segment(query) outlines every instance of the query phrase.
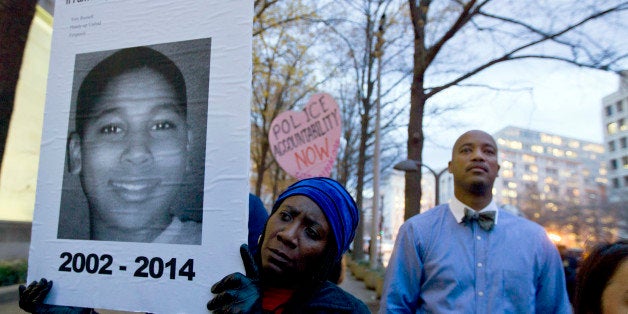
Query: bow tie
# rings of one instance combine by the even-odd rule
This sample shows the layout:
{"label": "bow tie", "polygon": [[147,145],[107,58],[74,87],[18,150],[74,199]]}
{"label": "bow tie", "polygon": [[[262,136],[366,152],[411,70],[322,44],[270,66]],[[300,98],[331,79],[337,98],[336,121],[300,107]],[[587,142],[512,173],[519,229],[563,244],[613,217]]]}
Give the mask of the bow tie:
{"label": "bow tie", "polygon": [[485,230],[489,231],[493,228],[496,211],[477,212],[465,207],[464,212],[464,216],[462,220],[464,222],[472,222],[473,220],[477,220],[480,227]]}

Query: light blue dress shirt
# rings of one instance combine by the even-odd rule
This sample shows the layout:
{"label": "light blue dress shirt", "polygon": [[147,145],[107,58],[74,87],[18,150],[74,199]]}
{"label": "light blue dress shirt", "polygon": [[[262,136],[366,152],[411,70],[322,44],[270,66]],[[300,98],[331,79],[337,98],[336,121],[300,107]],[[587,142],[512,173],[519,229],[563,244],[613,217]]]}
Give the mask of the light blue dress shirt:
{"label": "light blue dress shirt", "polygon": [[426,212],[411,218],[401,226],[386,272],[379,313],[571,313],[571,306],[568,299],[562,263],[557,249],[547,236],[543,228],[535,223],[505,211],[500,211],[493,202],[481,211],[497,210],[496,224],[491,231],[485,231],[474,221],[467,223],[462,222],[465,205],[455,199],[449,204],[442,204]]}

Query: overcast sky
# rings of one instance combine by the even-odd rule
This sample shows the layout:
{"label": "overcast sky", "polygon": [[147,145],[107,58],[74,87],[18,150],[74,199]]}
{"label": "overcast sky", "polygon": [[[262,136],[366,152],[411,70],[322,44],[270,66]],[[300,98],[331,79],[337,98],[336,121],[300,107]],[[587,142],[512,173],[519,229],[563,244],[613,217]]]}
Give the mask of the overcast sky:
{"label": "overcast sky", "polygon": [[617,91],[620,77],[613,73],[579,68],[562,63],[538,62],[527,62],[516,64],[504,65],[484,74],[481,78],[484,82],[490,82],[491,86],[503,88],[517,88],[519,92],[498,91],[486,89],[472,90],[457,89],[439,96],[431,104],[436,105],[454,102],[464,104],[466,108],[448,113],[446,117],[427,119],[425,131],[427,139],[423,154],[423,161],[436,170],[446,167],[451,155],[451,148],[456,138],[465,131],[471,129],[482,129],[492,134],[508,126],[515,126],[598,143],[603,143],[602,106],[601,102],[603,97]]}

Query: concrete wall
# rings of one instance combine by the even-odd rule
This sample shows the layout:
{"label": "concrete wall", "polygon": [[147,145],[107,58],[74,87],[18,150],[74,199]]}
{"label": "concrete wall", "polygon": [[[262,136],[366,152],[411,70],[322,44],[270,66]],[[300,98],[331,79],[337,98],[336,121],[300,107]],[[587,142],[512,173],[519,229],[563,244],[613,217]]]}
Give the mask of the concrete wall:
{"label": "concrete wall", "polygon": [[31,236],[31,228],[32,224],[28,222],[0,221],[0,260],[27,259],[28,255]]}

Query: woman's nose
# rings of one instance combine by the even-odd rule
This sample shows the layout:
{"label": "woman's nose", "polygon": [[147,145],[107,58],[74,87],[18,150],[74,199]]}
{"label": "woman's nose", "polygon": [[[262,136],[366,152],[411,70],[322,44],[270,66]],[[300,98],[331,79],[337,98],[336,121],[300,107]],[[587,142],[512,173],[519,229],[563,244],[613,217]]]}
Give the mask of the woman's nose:
{"label": "woman's nose", "polygon": [[294,224],[289,224],[287,225],[277,233],[277,236],[280,241],[290,248],[296,248],[297,244],[297,232],[298,232],[296,224],[292,223]]}

